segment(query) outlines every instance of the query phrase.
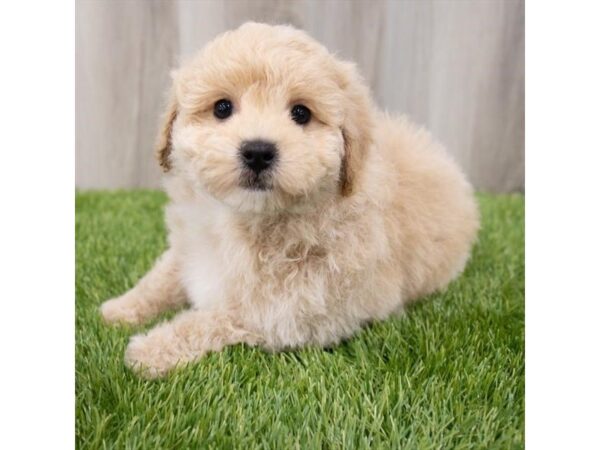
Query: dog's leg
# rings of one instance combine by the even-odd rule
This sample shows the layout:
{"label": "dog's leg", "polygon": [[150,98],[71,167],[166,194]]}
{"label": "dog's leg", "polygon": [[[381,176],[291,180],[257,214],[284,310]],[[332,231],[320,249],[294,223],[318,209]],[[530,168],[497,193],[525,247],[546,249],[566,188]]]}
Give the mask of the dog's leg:
{"label": "dog's leg", "polygon": [[172,320],[155,327],[146,334],[142,334],[132,337],[125,353],[125,364],[146,378],[153,378],[165,375],[168,371],[176,366],[197,360],[208,352],[219,351],[225,346],[240,343],[256,345],[262,342],[260,336],[247,330],[234,318],[238,315],[232,311],[216,310],[189,310],[181,313]]}
{"label": "dog's leg", "polygon": [[179,279],[177,265],[172,250],[167,250],[157,261],[152,269],[138,282],[136,286],[121,296],[104,302],[99,309],[105,321],[109,323],[119,323],[140,324],[167,310],[176,308],[184,305],[186,301],[184,291]]}

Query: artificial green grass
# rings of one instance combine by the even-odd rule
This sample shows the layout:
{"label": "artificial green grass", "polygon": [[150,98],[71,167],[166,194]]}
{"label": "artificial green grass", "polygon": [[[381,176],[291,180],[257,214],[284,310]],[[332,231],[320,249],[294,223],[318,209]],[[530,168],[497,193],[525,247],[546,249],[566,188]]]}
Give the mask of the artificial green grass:
{"label": "artificial green grass", "polygon": [[160,381],[146,381],[135,376],[123,366],[123,354],[129,335],[141,329],[108,327],[102,324],[97,309],[101,302],[130,288],[147,271],[166,245],[162,211],[166,199],[162,193],[147,191],[103,193],[97,191],[76,194],[76,448],[139,448],[150,449],[225,448],[393,448],[416,449],[501,449],[524,448],[524,198],[520,195],[500,196],[481,195],[482,230],[466,272],[443,293],[432,296],[409,308],[405,316],[373,325],[333,350],[307,349],[275,355],[241,345],[208,356]]}

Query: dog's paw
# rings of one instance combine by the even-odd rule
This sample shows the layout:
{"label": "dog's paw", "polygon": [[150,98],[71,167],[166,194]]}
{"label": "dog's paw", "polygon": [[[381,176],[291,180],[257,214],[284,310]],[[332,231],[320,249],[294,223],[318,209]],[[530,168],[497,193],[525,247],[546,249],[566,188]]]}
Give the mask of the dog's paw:
{"label": "dog's paw", "polygon": [[152,379],[165,376],[171,370],[181,363],[183,364],[190,359],[178,351],[177,337],[167,326],[151,330],[147,335],[136,335],[131,338],[125,353],[125,365],[144,378]]}
{"label": "dog's paw", "polygon": [[123,324],[136,325],[142,322],[138,311],[135,305],[127,299],[123,297],[117,297],[119,298],[112,299],[105,302],[100,306],[100,313],[105,323],[112,324]]}

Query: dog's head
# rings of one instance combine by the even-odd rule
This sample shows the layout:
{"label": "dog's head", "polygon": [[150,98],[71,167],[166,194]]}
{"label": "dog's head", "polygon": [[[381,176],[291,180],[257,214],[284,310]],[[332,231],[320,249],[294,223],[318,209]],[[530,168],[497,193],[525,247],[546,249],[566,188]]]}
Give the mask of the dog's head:
{"label": "dog's head", "polygon": [[206,46],[193,60],[173,74],[173,87],[168,108],[159,138],[157,154],[163,170],[182,179],[193,192],[208,193],[222,202],[240,210],[255,211],[284,209],[302,203],[312,203],[335,196],[351,196],[359,181],[361,168],[370,144],[372,121],[369,94],[353,65],[336,59],[327,50],[304,33],[291,27],[248,23],[233,31],[225,33]]}

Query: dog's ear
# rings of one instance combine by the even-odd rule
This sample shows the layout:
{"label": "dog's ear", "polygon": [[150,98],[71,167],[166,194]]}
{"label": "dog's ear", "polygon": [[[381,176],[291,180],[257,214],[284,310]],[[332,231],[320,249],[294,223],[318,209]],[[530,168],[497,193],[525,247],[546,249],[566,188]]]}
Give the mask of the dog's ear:
{"label": "dog's ear", "polygon": [[343,196],[348,197],[354,192],[359,181],[366,156],[372,143],[373,111],[368,89],[352,63],[341,63],[339,82],[344,92],[344,97],[346,101],[345,110],[345,115],[341,130],[344,143],[344,154],[340,174],[340,191]]}
{"label": "dog's ear", "polygon": [[173,124],[177,117],[177,100],[173,89],[170,91],[166,110],[163,115],[158,136],[156,142],[156,156],[164,172],[168,172],[171,168],[170,155],[172,151],[172,132]]}

